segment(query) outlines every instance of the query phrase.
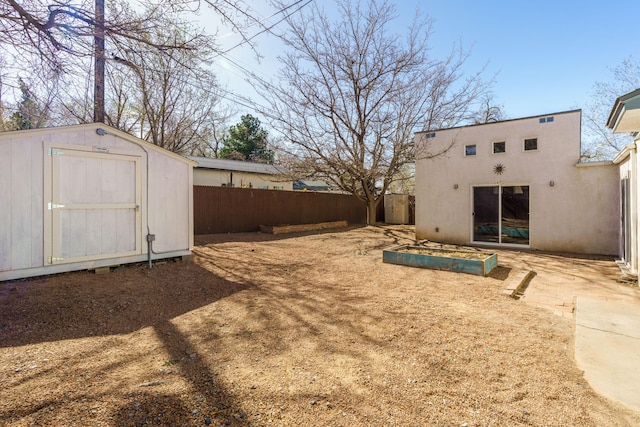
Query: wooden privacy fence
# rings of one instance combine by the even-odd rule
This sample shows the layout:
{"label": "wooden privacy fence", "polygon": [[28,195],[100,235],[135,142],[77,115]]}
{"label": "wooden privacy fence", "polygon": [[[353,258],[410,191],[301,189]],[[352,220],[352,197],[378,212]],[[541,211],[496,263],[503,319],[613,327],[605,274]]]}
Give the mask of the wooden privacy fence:
{"label": "wooden privacy fence", "polygon": [[224,187],[194,186],[194,234],[205,234],[258,231],[260,225],[285,225],[307,224],[345,220],[350,224],[366,224],[366,205],[354,196],[341,194],[238,188]]}

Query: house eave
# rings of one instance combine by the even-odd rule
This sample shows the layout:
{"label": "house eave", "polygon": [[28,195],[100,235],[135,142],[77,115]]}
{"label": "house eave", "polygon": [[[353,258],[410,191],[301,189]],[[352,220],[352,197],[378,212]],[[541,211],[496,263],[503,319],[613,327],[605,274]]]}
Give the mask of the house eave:
{"label": "house eave", "polygon": [[640,89],[636,89],[636,90],[617,98],[611,111],[607,121],[606,126],[611,129],[615,133],[635,133],[640,131]]}
{"label": "house eave", "polygon": [[285,171],[276,166],[276,165],[252,162],[223,159],[212,158],[192,156],[186,156],[191,160],[197,162],[196,169],[225,171],[234,172],[243,172],[270,175],[286,175]]}
{"label": "house eave", "polygon": [[617,165],[622,163],[623,162],[629,157],[631,152],[636,149],[636,145],[635,142],[629,144],[624,147],[612,161],[612,163]]}

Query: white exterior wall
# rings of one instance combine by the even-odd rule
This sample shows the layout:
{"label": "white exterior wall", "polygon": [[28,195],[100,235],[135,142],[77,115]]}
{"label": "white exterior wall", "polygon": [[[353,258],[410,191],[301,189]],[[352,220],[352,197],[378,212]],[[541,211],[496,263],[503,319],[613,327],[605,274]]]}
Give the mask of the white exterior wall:
{"label": "white exterior wall", "polygon": [[231,180],[231,173],[233,184],[237,188],[277,189],[292,191],[293,187],[292,181],[280,181],[272,175],[237,171],[214,170],[203,168],[194,168],[194,185],[205,186],[220,186],[227,185]]}
{"label": "white exterior wall", "polygon": [[[194,162],[102,124],[88,124],[64,127],[0,133],[0,184],[10,190],[0,192],[0,280],[4,280],[148,260],[146,237],[148,231],[156,236],[151,258],[156,259],[190,254],[193,244],[193,184],[192,169]],[[67,239],[67,250],[75,245],[80,251],[89,247],[98,249],[111,246],[100,242],[126,234],[133,249],[112,254],[108,251],[96,255],[56,260],[54,243],[62,228],[68,227],[69,219],[61,222],[54,217],[61,212],[49,209],[48,204],[57,193],[66,193],[54,189],[58,175],[53,174],[58,163],[73,165],[66,153],[74,152],[91,159],[85,162],[88,166],[100,162],[101,156],[106,160],[102,163],[123,165],[134,164],[137,171],[135,182],[126,177],[128,188],[118,191],[118,176],[109,176],[110,172],[101,172],[107,182],[97,182],[108,199],[110,190],[114,199],[129,198],[127,191],[135,191],[137,208],[129,208],[131,225],[135,215],[135,228],[122,230],[116,228],[117,220],[109,220],[110,216],[121,217],[119,207],[113,209],[114,215],[102,215],[99,206],[86,209],[69,207],[64,213],[67,218],[83,217],[87,225],[87,232],[75,235],[73,239]],[[89,194],[97,183],[86,184],[83,179],[92,176],[93,170],[78,170],[70,166],[65,169],[60,182],[80,182],[79,187]],[[107,133],[101,136],[96,133],[98,127]],[[101,222],[98,226],[92,225],[97,217]],[[125,160],[111,162],[112,157]],[[49,149],[54,149],[54,156],[48,154]],[[56,151],[62,153],[56,161]]]}
{"label": "white exterior wall", "polygon": [[[614,161],[619,166],[619,180],[628,179],[628,202],[629,206],[626,210],[628,230],[624,230],[624,225],[621,225],[621,247],[620,254],[624,256],[624,260],[631,273],[637,275],[639,270],[640,239],[638,237],[638,212],[640,208],[640,188],[638,184],[638,174],[637,145],[640,138],[633,143],[623,149],[620,154]],[[627,254],[622,247],[625,243],[625,237],[630,241],[626,242]]]}
{"label": "white exterior wall", "polygon": [[[415,136],[419,152],[435,153],[452,146],[446,153],[430,159],[423,158],[416,161],[416,235],[418,239],[464,244],[472,242],[473,186],[487,185],[528,186],[530,191],[529,207],[530,247],[541,250],[613,255],[619,252],[619,189],[617,168],[609,163],[589,166],[577,165],[580,158],[580,110],[508,121],[436,131],[434,138],[427,138],[424,132]],[[538,138],[538,150],[524,152],[524,139]],[[506,142],[506,153],[493,154],[493,142]],[[464,156],[466,144],[476,144],[477,152],[475,156]],[[503,174],[495,174],[494,169],[499,164],[504,166]],[[540,123],[539,118],[552,116],[553,122]]]}

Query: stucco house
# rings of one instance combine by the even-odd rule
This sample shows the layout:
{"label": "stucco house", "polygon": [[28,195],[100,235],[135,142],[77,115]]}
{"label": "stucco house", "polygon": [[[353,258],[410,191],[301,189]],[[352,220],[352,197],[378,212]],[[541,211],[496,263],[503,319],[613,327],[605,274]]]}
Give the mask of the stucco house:
{"label": "stucco house", "polygon": [[261,163],[193,156],[186,156],[190,159],[196,162],[197,164],[194,170],[194,185],[203,186],[218,186],[244,188],[250,188],[278,190],[293,190],[293,181],[283,177],[282,171],[273,165]]}
{"label": "stucco house", "polygon": [[610,162],[581,163],[581,110],[574,110],[490,123],[416,133],[416,238],[458,244],[494,245],[576,253],[617,255],[619,251],[620,214],[618,168]]}
{"label": "stucco house", "polygon": [[84,269],[91,269],[127,263],[190,255],[193,244],[193,161],[103,124],[89,124],[0,133],[0,181],[3,189],[0,193],[0,281]]}
{"label": "stucco house", "polygon": [[615,102],[606,125],[616,133],[630,133],[635,137],[634,141],[623,148],[613,161],[619,168],[619,180],[621,215],[621,247],[620,254],[623,261],[631,273],[637,275],[639,267],[640,241],[638,237],[638,213],[640,206],[640,191],[638,173],[638,145],[640,141],[640,88],[618,98]]}

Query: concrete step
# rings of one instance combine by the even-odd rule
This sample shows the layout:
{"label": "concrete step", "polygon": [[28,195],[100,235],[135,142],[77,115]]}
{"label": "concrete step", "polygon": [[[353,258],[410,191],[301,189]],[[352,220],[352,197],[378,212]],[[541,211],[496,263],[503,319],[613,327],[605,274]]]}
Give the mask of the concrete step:
{"label": "concrete step", "polygon": [[505,295],[517,299],[524,291],[530,282],[536,274],[533,270],[521,270],[513,276],[508,278],[503,293]]}

